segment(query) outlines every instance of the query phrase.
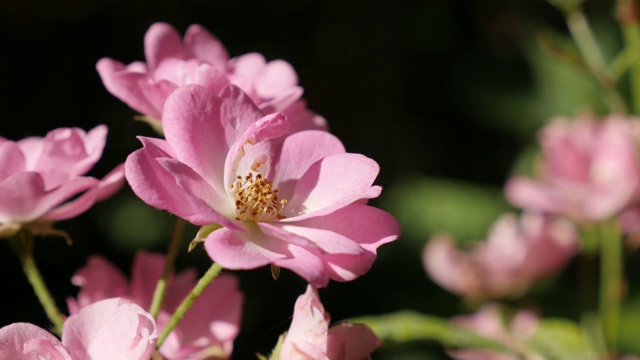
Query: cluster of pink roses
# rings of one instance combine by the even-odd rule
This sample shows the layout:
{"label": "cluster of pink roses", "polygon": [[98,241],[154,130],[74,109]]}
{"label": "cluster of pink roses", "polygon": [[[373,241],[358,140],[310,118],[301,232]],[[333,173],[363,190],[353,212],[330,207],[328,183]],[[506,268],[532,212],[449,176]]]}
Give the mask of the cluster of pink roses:
{"label": "cluster of pink roses", "polygon": [[[376,162],[362,155],[347,153],[339,139],[326,131],[326,120],[306,108],[294,69],[282,59],[269,62],[256,53],[230,59],[223,45],[202,27],[193,24],[182,38],[169,24],[152,24],[145,37],[146,63],[136,62],[126,66],[109,58],[101,59],[96,66],[107,89],[142,115],[164,138],[139,137],[143,147],[130,155],[124,164],[101,180],[82,176],[101,156],[107,129],[102,125],[87,133],[77,129],[57,129],[43,138],[29,138],[16,142],[0,139],[0,236],[11,237],[22,231],[52,230],[49,223],[75,216],[116,191],[126,178],[135,193],[147,204],[172,213],[202,228],[197,237],[212,260],[227,270],[252,269],[266,265],[290,269],[309,282],[307,292],[298,299],[291,327],[272,359],[363,359],[381,344],[374,334],[363,325],[341,324],[331,328],[315,288],[327,286],[329,280],[350,281],[367,272],[375,259],[378,247],[399,237],[400,225],[390,214],[365,204],[380,194],[381,187],[373,185],[379,170]],[[70,315],[63,324],[62,341],[35,325],[20,323],[0,328],[0,359],[54,358],[59,359],[147,359],[159,356],[169,359],[229,358],[239,327],[243,297],[235,277],[225,273],[212,282],[156,351],[158,336],[181,301],[195,285],[195,272],[190,269],[169,278],[167,296],[156,319],[147,312],[166,258],[140,252],[135,259],[130,281],[103,257],[94,256],[74,275],[72,282],[81,288],[77,298],[68,300]]]}
{"label": "cluster of pink roses", "polygon": [[[507,200],[524,211],[519,219],[513,214],[502,215],[493,226],[486,241],[475,243],[471,251],[459,251],[451,238],[445,235],[434,235],[427,244],[423,253],[423,261],[428,274],[442,287],[461,296],[479,301],[522,295],[537,281],[561,270],[578,253],[578,226],[592,226],[607,221],[614,222],[626,235],[633,235],[640,226],[640,155],[638,151],[640,144],[640,120],[636,118],[611,115],[601,120],[589,115],[582,115],[574,119],[556,118],[540,131],[539,138],[542,154],[536,165],[538,180],[516,175],[506,183],[505,192]],[[520,341],[512,337],[518,333],[529,334],[536,326],[535,316],[528,313],[527,332],[512,329],[508,332],[499,321],[500,316],[495,304],[482,309],[463,323],[474,331],[497,339],[512,349]],[[514,357],[483,351],[455,351],[450,354],[457,359],[510,359]]]}

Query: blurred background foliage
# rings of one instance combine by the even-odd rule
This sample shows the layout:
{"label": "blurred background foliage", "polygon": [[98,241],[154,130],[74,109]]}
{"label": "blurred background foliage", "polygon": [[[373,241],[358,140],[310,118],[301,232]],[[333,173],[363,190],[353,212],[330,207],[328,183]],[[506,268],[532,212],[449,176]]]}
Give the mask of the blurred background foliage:
{"label": "blurred background foliage", "polygon": [[[192,22],[204,25],[224,43],[232,57],[253,51],[263,53],[269,59],[285,59],[296,68],[310,107],[327,118],[331,128],[351,152],[364,153],[382,165],[378,183],[386,189],[375,203],[398,216],[405,230],[400,240],[379,248],[379,257],[370,272],[352,283],[332,283],[319,293],[333,320],[409,309],[446,318],[471,309],[430,281],[423,271],[419,253],[432,232],[449,232],[462,242],[482,239],[491,223],[503,212],[512,210],[502,196],[502,185],[511,173],[531,172],[537,150],[533,143],[536,130],[552,116],[569,115],[580,109],[602,113],[605,109],[596,85],[587,72],[557,50],[573,47],[560,14],[548,2],[537,0],[438,0],[406,1],[278,0],[274,1],[156,0],[1,0],[0,7],[0,103],[3,118],[0,135],[14,140],[33,135],[42,135],[55,127],[76,126],[88,129],[104,122],[111,130],[103,158],[91,173],[101,177],[140,146],[137,135],[155,136],[146,125],[132,120],[135,113],[105,90],[93,66],[104,55],[127,63],[143,59],[143,34],[153,22],[164,20],[183,32]],[[71,274],[92,254],[103,254],[128,273],[135,250],[164,251],[176,218],[146,206],[126,187],[115,197],[95,207],[79,218],[57,224],[75,239],[71,248],[60,238],[40,238],[36,247],[36,258],[60,306],[77,291],[70,283]],[[287,329],[295,298],[305,290],[304,280],[285,270],[275,283],[267,267],[253,271],[238,272],[246,299],[243,323],[234,358],[253,359],[255,352],[268,353],[281,333]],[[19,321],[47,325],[47,321],[8,246],[0,244],[3,295],[0,326]],[[566,272],[512,303],[539,306],[545,315],[577,319],[580,301],[575,294],[576,263]],[[613,1],[591,0],[584,5],[610,61],[620,47],[620,35],[613,16]],[[378,352],[375,359],[438,359],[446,357],[436,343],[416,341],[400,346],[389,345]],[[201,248],[179,255],[177,269],[194,266],[204,271],[210,260]],[[637,330],[640,302],[632,277],[624,325]],[[622,331],[623,349],[640,350],[631,332]],[[190,227],[185,235],[185,247],[196,232]],[[629,273],[638,270],[630,254]]]}

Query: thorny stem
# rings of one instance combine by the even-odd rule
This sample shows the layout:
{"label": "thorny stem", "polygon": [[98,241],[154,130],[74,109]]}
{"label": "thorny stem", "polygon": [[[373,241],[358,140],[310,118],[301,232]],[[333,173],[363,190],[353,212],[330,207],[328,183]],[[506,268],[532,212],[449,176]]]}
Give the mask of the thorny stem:
{"label": "thorny stem", "polygon": [[10,241],[11,246],[16,254],[22,266],[24,272],[36,295],[44,309],[46,314],[53,325],[57,334],[62,334],[63,325],[65,317],[56,306],[55,302],[44,281],[41,274],[38,269],[33,256],[33,236],[28,232],[24,230],[18,232]]}
{"label": "thorny stem", "polygon": [[175,260],[179,252],[179,247],[181,243],[186,223],[186,220],[179,218],[176,221],[174,229],[168,250],[162,274],[156,286],[149,312],[155,318],[157,318],[161,308],[166,292],[168,280],[173,270]]}
{"label": "thorny stem", "polygon": [[217,276],[221,272],[222,268],[218,263],[214,263],[201,278],[195,286],[178,307],[163,330],[158,339],[156,347],[159,349],[167,337],[180,321],[186,312],[205,289]]}

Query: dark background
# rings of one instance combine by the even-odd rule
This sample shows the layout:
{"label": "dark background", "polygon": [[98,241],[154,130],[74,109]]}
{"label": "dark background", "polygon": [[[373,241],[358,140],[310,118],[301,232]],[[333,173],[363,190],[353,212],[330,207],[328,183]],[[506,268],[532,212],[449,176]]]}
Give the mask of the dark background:
{"label": "dark background", "polygon": [[[543,101],[532,112],[494,94],[508,95],[532,90],[537,83],[530,55],[531,38],[542,28],[564,34],[562,17],[548,2],[535,0],[316,1],[306,0],[252,1],[82,0],[0,0],[0,135],[15,140],[31,135],[42,136],[54,128],[72,126],[88,129],[104,122],[111,130],[103,157],[90,174],[101,177],[140,146],[135,135],[155,136],[146,125],[132,120],[135,113],[105,90],[94,67],[97,60],[106,56],[127,63],[144,59],[142,42],[145,31],[156,21],[168,22],[182,32],[191,24],[200,23],[218,37],[233,56],[255,51],[270,59],[285,59],[296,68],[310,107],[327,118],[332,132],[341,138],[349,152],[362,153],[378,161],[382,169],[377,182],[386,189],[374,205],[395,208],[388,196],[409,176],[428,176],[480,184],[499,191],[520,151],[533,140],[534,130],[547,118]],[[175,218],[145,206],[126,187],[114,198],[97,205],[79,218],[57,224],[75,239],[71,248],[60,238],[39,238],[36,247],[37,261],[60,306],[77,291],[68,281],[75,270],[83,265],[90,254],[102,253],[128,273],[135,248],[164,252]],[[407,308],[447,317],[464,310],[459,300],[430,282],[421,267],[419,252],[426,239],[405,225],[405,233],[397,242],[380,247],[379,258],[370,272],[352,283],[332,283],[319,293],[334,321],[358,315],[385,313]],[[254,358],[255,352],[269,353],[279,334],[287,329],[295,298],[304,292],[305,282],[285,269],[279,281],[273,281],[267,268],[238,272],[246,299],[242,330],[236,342],[234,358]],[[47,326],[47,321],[8,246],[0,244],[1,297],[0,326],[20,321]],[[401,349],[391,346],[377,354],[376,359],[419,359],[443,356],[434,343],[411,343]],[[202,272],[210,262],[201,249],[193,254],[179,256],[178,269],[196,265]],[[588,1],[588,10],[606,23],[613,21],[610,1]],[[549,307],[552,314],[571,307],[571,300]],[[195,234],[195,228],[188,228],[186,241]],[[540,293],[537,300],[544,303],[547,292]]]}

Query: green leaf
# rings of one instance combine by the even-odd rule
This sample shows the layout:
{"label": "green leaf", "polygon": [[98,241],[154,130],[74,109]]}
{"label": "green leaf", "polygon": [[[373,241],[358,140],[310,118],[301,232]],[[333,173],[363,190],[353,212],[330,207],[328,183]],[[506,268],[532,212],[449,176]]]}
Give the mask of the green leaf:
{"label": "green leaf", "polygon": [[489,226],[503,213],[511,209],[503,197],[500,189],[450,180],[430,178],[415,178],[400,181],[392,185],[386,196],[387,201],[383,206],[397,217],[403,225],[404,234],[411,238],[416,239],[420,247],[424,245],[430,236],[436,232],[447,232],[457,239],[473,240],[479,240],[485,237]]}
{"label": "green leaf", "polygon": [[638,340],[638,326],[640,323],[640,295],[636,295],[629,298],[623,305],[621,311],[620,327],[618,333],[619,335],[618,342],[620,346],[630,352],[640,353],[640,343]]}
{"label": "green leaf", "polygon": [[545,359],[556,359],[560,360],[569,359],[582,359],[586,360],[593,359],[597,359],[597,354],[593,347],[588,341],[588,337],[577,324],[569,320],[550,318],[541,321],[538,330],[530,342],[529,345],[539,353],[543,355]]}
{"label": "green leaf", "polygon": [[473,333],[455,326],[451,325],[449,321],[445,319],[421,314],[413,311],[408,310],[384,315],[360,317],[347,320],[348,322],[364,324],[371,328],[374,333],[384,341],[390,341],[398,343],[420,340],[426,340],[435,341],[449,347],[479,348],[498,351],[506,351],[506,348],[501,344],[493,340],[481,337]]}

